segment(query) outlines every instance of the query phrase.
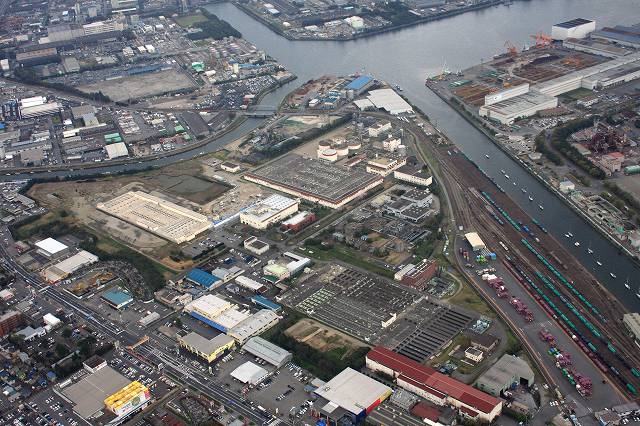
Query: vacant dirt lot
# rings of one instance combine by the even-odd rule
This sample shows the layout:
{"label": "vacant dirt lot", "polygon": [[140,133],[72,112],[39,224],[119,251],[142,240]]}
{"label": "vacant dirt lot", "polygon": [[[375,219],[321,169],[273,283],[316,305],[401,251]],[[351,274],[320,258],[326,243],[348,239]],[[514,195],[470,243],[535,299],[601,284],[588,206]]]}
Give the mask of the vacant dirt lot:
{"label": "vacant dirt lot", "polygon": [[345,356],[346,356],[358,348],[363,346],[361,342],[345,334],[311,319],[303,319],[287,329],[284,333],[302,343],[305,343],[313,348],[323,352],[338,348],[343,348],[347,349]]}

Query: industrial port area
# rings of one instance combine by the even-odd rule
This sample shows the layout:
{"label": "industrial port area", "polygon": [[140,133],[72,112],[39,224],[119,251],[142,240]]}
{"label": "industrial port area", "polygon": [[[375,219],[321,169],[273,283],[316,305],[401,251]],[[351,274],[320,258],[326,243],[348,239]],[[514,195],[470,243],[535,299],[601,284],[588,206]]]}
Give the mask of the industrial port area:
{"label": "industrial port area", "polygon": [[[640,24],[596,24],[598,17],[559,19],[526,40],[505,40],[501,53],[470,67],[421,76],[416,92],[401,79],[360,66],[337,74],[319,66],[314,75],[269,54],[282,51],[245,26],[242,35],[222,12],[232,8],[285,43],[307,43],[312,57],[323,43],[364,43],[365,36],[385,37],[447,22],[515,11],[524,6],[510,1],[424,1],[352,3],[275,0],[209,4],[196,1],[128,0],[32,3],[0,0],[0,404],[0,424],[18,426],[178,426],[189,425],[394,426],[515,425],[597,426],[640,424],[640,285],[635,268],[640,255]],[[423,111],[419,90],[443,101],[441,106],[486,139],[486,144],[470,150],[434,110]]]}

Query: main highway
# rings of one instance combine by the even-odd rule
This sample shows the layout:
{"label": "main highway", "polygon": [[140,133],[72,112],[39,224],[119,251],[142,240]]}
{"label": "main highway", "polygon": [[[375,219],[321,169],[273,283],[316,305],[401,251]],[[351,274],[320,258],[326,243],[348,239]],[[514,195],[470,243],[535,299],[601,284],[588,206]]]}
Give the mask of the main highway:
{"label": "main highway", "polygon": [[[217,383],[211,378],[181,360],[167,350],[167,342],[163,342],[161,338],[151,335],[146,343],[139,346],[136,350],[141,356],[157,366],[163,364],[162,369],[184,385],[189,386],[209,396],[234,410],[256,424],[288,424],[265,413],[250,405],[238,394]],[[6,238],[8,242],[0,245],[0,256],[4,261],[4,266],[24,282],[27,288],[33,290],[36,298],[47,297],[65,307],[84,319],[93,327],[114,341],[119,341],[122,345],[129,346],[134,345],[142,339],[143,335],[136,335],[117,326],[97,312],[81,304],[72,296],[60,288],[46,284],[37,276],[28,272],[17,263],[10,252],[9,247],[13,246],[13,240],[7,227],[1,227],[0,232],[0,237]]]}

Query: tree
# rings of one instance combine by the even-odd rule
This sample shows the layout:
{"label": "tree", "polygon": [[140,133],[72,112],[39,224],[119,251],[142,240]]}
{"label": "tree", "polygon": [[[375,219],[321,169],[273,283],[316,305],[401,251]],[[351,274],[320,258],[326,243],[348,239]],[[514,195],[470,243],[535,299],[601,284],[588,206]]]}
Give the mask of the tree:
{"label": "tree", "polygon": [[60,343],[58,343],[55,348],[56,356],[57,354],[58,358],[62,358],[66,356],[69,352],[68,348],[64,345]]}
{"label": "tree", "polygon": [[65,327],[62,331],[61,333],[62,337],[67,338],[71,337],[72,333],[72,331],[69,327]]}
{"label": "tree", "polygon": [[183,324],[180,318],[176,318],[174,322],[175,326],[178,327],[182,327]]}

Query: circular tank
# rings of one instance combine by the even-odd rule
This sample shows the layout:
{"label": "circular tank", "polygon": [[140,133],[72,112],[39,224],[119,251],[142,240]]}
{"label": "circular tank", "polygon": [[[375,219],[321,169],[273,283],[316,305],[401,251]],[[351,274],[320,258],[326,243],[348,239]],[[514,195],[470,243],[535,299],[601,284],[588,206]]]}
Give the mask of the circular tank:
{"label": "circular tank", "polygon": [[341,157],[349,154],[349,147],[345,144],[340,144],[335,146],[335,150],[337,151],[337,155]]}
{"label": "circular tank", "polygon": [[319,158],[322,159],[334,162],[335,160],[336,162],[338,158],[338,154],[336,150],[331,148],[329,148],[324,150],[319,153]]}
{"label": "circular tank", "polygon": [[360,141],[354,140],[355,141],[350,141],[348,145],[348,149],[351,151],[353,151],[361,149],[361,145],[362,146]]}
{"label": "circular tank", "polygon": [[318,143],[318,148],[319,150],[323,150],[331,148],[331,144],[329,141],[323,140]]}

